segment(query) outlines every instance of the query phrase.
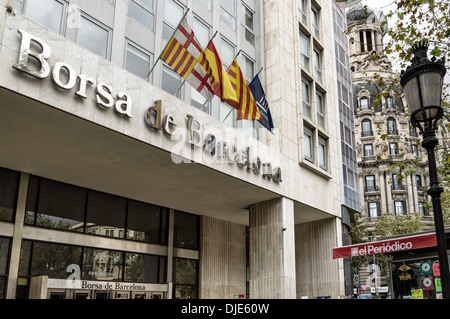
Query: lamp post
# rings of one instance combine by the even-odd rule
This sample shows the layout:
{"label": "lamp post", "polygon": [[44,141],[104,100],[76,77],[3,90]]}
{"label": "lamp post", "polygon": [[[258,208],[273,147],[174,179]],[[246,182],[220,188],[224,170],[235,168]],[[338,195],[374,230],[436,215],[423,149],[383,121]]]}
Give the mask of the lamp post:
{"label": "lamp post", "polygon": [[438,143],[436,133],[438,122],[443,116],[443,109],[441,106],[441,100],[443,81],[446,71],[443,59],[439,60],[433,58],[430,61],[427,56],[428,44],[425,39],[412,47],[414,56],[406,71],[402,71],[401,82],[407,102],[409,108],[411,112],[411,122],[413,126],[418,128],[423,136],[422,145],[427,151],[430,179],[430,186],[427,193],[432,199],[440,270],[443,298],[450,299],[450,283],[449,266],[447,254],[447,249],[440,196],[444,189],[439,184],[435,155],[435,148]]}

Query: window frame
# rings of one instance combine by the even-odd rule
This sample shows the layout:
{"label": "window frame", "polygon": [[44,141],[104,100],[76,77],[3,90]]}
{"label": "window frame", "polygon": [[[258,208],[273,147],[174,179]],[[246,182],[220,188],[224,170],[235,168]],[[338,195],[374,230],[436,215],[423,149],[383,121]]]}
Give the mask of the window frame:
{"label": "window frame", "polygon": [[[76,33],[75,42],[79,45],[85,48],[91,52],[100,56],[106,59],[110,59],[111,51],[112,34],[111,29],[102,23],[86,14],[82,12],[80,16],[80,28],[78,28]],[[79,41],[80,32],[81,28],[81,24],[83,19],[91,23],[99,28],[104,30],[105,32],[106,30],[107,38],[105,52],[105,57],[100,54],[81,44]]]}
{"label": "window frame", "polygon": [[[128,54],[130,53],[129,48],[130,47],[142,54],[148,56],[149,60],[149,66],[147,71],[146,72],[145,77],[142,78],[145,79],[152,66],[153,60],[154,59],[153,54],[145,50],[141,47],[127,39],[126,38],[125,47],[124,64],[124,68],[129,72],[135,74],[135,75],[140,77],[141,76],[133,72],[127,68],[128,63]],[[150,81],[150,77],[146,80]]]}
{"label": "window frame", "polygon": [[317,81],[318,79],[318,82],[322,83],[322,50],[321,50],[315,46],[314,45],[313,52],[314,55],[313,60],[314,76]]}
{"label": "window frame", "polygon": [[[300,59],[300,65],[309,72],[310,70],[310,59],[311,61],[310,52],[310,47],[311,47],[310,43],[310,39],[304,32],[300,31],[299,33]],[[305,43],[306,47],[304,48],[303,46]]]}
{"label": "window frame", "polygon": [[[372,218],[376,218],[381,216],[380,211],[380,207],[379,202],[368,202],[368,217]],[[373,213],[375,209],[375,217]],[[374,203],[375,207],[372,206]]]}
{"label": "window frame", "polygon": [[[255,46],[255,33],[254,26],[255,18],[254,20],[255,12],[248,7],[243,1],[241,4],[241,12],[242,16],[241,23],[241,29],[243,33],[242,35],[247,42],[253,46]],[[252,27],[247,26],[247,13],[251,14]],[[247,31],[250,36],[250,41],[247,36]]]}
{"label": "window frame", "polygon": [[[143,24],[146,27],[153,32],[155,31],[155,22],[156,18],[155,5],[155,1],[153,1],[153,8],[148,7],[147,5],[143,3],[139,0],[128,0],[127,12],[127,16],[131,18],[139,23]],[[153,16],[152,26],[147,25],[144,21],[139,20],[129,14],[130,9],[129,11],[130,3],[132,3],[132,2],[147,12],[152,16]]]}
{"label": "window frame", "polygon": [[[302,85],[302,112],[304,116],[310,119],[312,119],[312,114],[311,95],[311,82],[307,80],[304,78],[301,79]],[[306,91],[304,91],[304,84],[306,88]],[[304,93],[308,93],[306,98]]]}
{"label": "window frame", "polygon": [[[327,139],[321,136],[319,136],[318,141],[318,161],[319,167],[323,169],[324,170],[328,170],[328,144]],[[323,150],[323,154],[321,154],[321,150]]]}
{"label": "window frame", "polygon": [[[367,144],[363,144],[363,151],[364,157],[367,157],[374,156],[374,152],[373,145],[372,143],[365,143]],[[370,146],[370,150],[366,147]],[[372,154],[367,154],[367,153],[371,153]]]}
{"label": "window frame", "polygon": [[[313,130],[310,128],[306,126],[304,126],[303,133],[304,146],[303,151],[304,159],[312,163],[314,163],[314,139]],[[309,143],[306,142],[306,140],[305,136],[308,136],[309,138]],[[308,145],[309,151],[310,152],[306,152],[306,148]],[[310,153],[310,156],[307,155],[307,153]]]}

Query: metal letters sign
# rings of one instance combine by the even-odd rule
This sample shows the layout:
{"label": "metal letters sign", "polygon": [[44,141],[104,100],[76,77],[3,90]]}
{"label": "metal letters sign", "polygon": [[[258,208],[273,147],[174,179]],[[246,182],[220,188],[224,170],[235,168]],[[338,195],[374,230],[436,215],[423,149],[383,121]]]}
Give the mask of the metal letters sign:
{"label": "metal letters sign", "polygon": [[[18,29],[18,33],[22,36],[18,61],[12,67],[33,77],[41,80],[50,76],[54,84],[60,89],[67,91],[76,89],[75,96],[84,99],[88,98],[86,91],[89,86],[95,87],[95,101],[98,106],[105,109],[113,109],[116,113],[132,119],[132,98],[129,94],[119,91],[115,97],[113,93],[113,88],[108,84],[101,82],[96,83],[95,78],[85,74],[76,74],[75,70],[68,64],[64,62],[56,62],[52,68],[47,61],[51,54],[51,49],[45,42],[22,29]],[[224,140],[219,140],[215,134],[207,134],[202,122],[190,114],[186,115],[186,139],[183,143],[188,142],[193,149],[202,149],[201,154],[207,154],[219,160],[216,162],[236,163],[240,168],[244,168],[256,174],[261,174],[263,178],[278,183],[282,182],[281,168],[269,162],[263,162],[259,155],[253,155],[254,149],[250,146],[239,148],[234,144]],[[162,101],[157,99],[154,106],[150,106],[145,113],[144,118],[145,123],[152,129],[156,131],[163,131],[167,136],[172,137],[180,124],[175,122],[175,116],[168,114],[163,114]],[[176,153],[172,149],[172,161],[176,159]]]}

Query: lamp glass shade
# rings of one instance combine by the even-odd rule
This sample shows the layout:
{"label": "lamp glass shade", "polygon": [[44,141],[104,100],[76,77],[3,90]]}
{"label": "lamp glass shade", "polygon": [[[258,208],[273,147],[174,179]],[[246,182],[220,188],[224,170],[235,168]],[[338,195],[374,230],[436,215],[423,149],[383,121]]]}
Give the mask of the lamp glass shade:
{"label": "lamp glass shade", "polygon": [[419,92],[419,82],[417,78],[418,77],[413,77],[405,84],[403,86],[404,93],[407,101],[407,104],[409,108],[411,113],[421,108],[423,106],[422,105]]}
{"label": "lamp glass shade", "polygon": [[442,75],[438,72],[434,72],[430,70],[430,72],[420,74],[419,78],[422,97],[422,102],[423,106],[440,106],[443,81]]}

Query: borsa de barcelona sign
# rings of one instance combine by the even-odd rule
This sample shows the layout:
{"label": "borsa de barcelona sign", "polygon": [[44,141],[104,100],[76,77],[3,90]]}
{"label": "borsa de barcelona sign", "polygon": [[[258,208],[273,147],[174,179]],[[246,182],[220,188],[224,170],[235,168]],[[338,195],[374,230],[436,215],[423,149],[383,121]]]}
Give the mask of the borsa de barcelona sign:
{"label": "borsa de barcelona sign", "polygon": [[[75,89],[75,98],[88,99],[88,87],[95,87],[95,103],[99,108],[112,109],[118,114],[128,118],[133,118],[132,107],[132,97],[125,92],[119,91],[115,97],[111,86],[104,82],[97,82],[94,77],[84,74],[76,74],[75,70],[68,64],[64,62],[57,62],[51,67],[47,60],[51,55],[51,50],[47,43],[26,31],[18,28],[18,32],[21,36],[21,41],[18,62],[12,65],[13,68],[38,79],[44,79],[50,76],[55,86],[64,91]],[[237,165],[276,183],[282,182],[281,168],[261,159],[260,156],[254,154],[254,149],[250,146],[239,148],[234,144],[220,139],[214,134],[204,134],[204,129],[201,121],[187,113],[185,121],[186,138],[183,144],[187,142],[195,149],[200,148],[211,157],[226,163],[233,163]],[[148,127],[156,131],[162,131],[170,138],[181,125],[175,121],[175,116],[163,113],[163,104],[161,100],[156,100],[154,104],[146,109],[144,120]],[[172,152],[172,160],[180,162],[180,156],[175,156]]]}

